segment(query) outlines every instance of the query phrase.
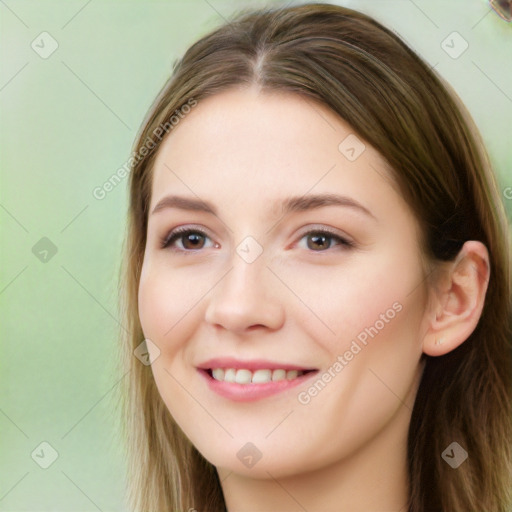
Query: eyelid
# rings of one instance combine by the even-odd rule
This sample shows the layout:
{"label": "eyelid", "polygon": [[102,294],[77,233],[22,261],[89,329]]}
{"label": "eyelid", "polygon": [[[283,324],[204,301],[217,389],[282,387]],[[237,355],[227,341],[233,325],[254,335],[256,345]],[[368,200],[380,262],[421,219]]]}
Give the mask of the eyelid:
{"label": "eyelid", "polygon": [[355,245],[355,240],[351,237],[345,233],[335,228],[323,225],[309,225],[303,228],[298,236],[298,242],[306,235],[313,233],[322,233],[331,235],[334,238],[338,238],[345,242],[348,245]]}
{"label": "eyelid", "polygon": [[[189,224],[184,224],[176,226],[168,231],[164,236],[160,238],[160,245],[159,243],[161,249],[168,249],[183,252],[181,253],[189,252],[193,252],[193,250],[182,249],[174,246],[169,246],[173,238],[178,239],[182,235],[191,232],[197,233],[211,240],[215,246],[219,245],[213,238],[209,233],[207,229],[199,225]],[[198,251],[202,249],[197,249]]]}
{"label": "eyelid", "polygon": [[[168,231],[166,235],[160,239],[160,248],[178,251],[184,253],[193,253],[202,249],[183,249],[169,245],[173,242],[179,239],[181,235],[191,232],[197,233],[211,240],[216,248],[220,246],[209,233],[207,229],[199,225],[191,224],[183,224],[175,227]],[[338,245],[350,248],[356,245],[354,240],[343,232],[331,227],[323,225],[308,225],[302,229],[293,245],[297,245],[305,236],[312,234],[323,234],[328,235],[339,242]],[[321,251],[310,251],[320,253],[329,251],[333,248]]]}

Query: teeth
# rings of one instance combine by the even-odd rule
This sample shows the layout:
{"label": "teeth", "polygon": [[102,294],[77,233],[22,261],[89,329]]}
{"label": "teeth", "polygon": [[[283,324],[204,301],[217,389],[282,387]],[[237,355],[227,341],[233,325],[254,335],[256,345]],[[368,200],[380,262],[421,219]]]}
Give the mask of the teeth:
{"label": "teeth", "polygon": [[272,370],[261,369],[260,370],[256,370],[252,375],[252,382],[255,383],[266,383],[271,381],[272,379]]}
{"label": "teeth", "polygon": [[247,384],[251,383],[252,374],[253,373],[248,370],[244,369],[240,369],[236,371],[236,375],[235,382],[239,384]]}
{"label": "teeth", "polygon": [[223,369],[222,369],[219,368],[212,371],[213,378],[217,380],[222,381],[224,380],[224,375],[225,373]]}
{"label": "teeth", "polygon": [[225,372],[224,377],[224,381],[229,382],[235,382],[236,378],[236,370],[234,369],[226,369]]}
{"label": "teeth", "polygon": [[212,375],[215,380],[243,384],[259,384],[268,383],[273,381],[292,380],[303,375],[305,371],[295,370],[291,370],[277,369],[273,370],[267,369],[259,369],[253,372],[247,369],[238,369],[229,368],[225,369],[221,368],[212,369]]}
{"label": "teeth", "polygon": [[286,370],[280,369],[276,369],[278,370],[274,370],[272,374],[272,380],[275,381],[285,380],[286,378],[286,374],[287,374]]}

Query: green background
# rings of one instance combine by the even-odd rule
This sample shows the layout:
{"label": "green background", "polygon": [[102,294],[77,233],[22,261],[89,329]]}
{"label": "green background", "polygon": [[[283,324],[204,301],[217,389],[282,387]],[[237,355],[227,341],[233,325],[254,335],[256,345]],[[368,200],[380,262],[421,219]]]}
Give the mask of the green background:
{"label": "green background", "polygon": [[[126,511],[123,499],[124,468],[112,397],[121,377],[115,371],[118,324],[116,313],[117,279],[127,203],[126,179],[99,201],[93,195],[94,187],[99,187],[127,161],[136,132],[150,104],[169,75],[173,62],[189,45],[239,9],[286,2],[204,1],[4,1],[0,1],[1,64],[0,75],[0,230],[0,336],[0,511]],[[338,3],[366,11],[396,31],[452,84],[479,125],[497,173],[509,217],[512,207],[512,159],[511,141],[512,99],[512,25],[501,20],[484,0],[359,0]],[[462,55],[453,59],[443,48],[443,41],[455,31],[470,45]],[[48,461],[52,449],[38,446],[45,440],[59,453],[54,463],[45,470],[32,459]],[[30,45],[48,51],[52,40],[40,33],[47,31],[59,47],[44,59]],[[58,251],[40,257],[48,244],[47,237]]]}

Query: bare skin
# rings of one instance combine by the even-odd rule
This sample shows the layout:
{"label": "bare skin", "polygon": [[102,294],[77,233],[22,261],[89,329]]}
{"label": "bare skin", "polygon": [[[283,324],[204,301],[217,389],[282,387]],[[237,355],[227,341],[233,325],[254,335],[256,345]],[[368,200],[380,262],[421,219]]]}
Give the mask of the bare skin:
{"label": "bare skin", "polygon": [[[144,334],[161,352],[151,365],[158,389],[172,416],[198,450],[217,468],[229,512],[283,511],[334,512],[403,512],[408,496],[406,441],[412,408],[423,369],[422,354],[443,355],[464,342],[476,326],[482,310],[489,274],[488,253],[480,242],[466,242],[457,260],[447,265],[435,288],[428,288],[420,256],[418,223],[393,182],[382,156],[366,143],[361,155],[352,159],[363,146],[339,145],[352,133],[351,127],[326,108],[291,94],[263,93],[254,88],[229,90],[200,102],[173,130],[160,148],[154,168],[147,241],[139,290],[139,313]],[[196,367],[209,358],[230,356],[244,361],[263,359],[317,369],[315,377],[283,392],[251,402],[234,401],[211,391]],[[282,213],[281,206],[288,198],[328,194],[344,196],[354,203],[324,205]],[[215,208],[215,213],[175,206],[152,210],[167,195],[206,201]],[[175,238],[170,246],[162,249],[161,242],[177,226],[187,226],[196,233]],[[262,456],[251,468],[238,453],[249,442]],[[320,390],[310,390],[323,374],[329,374]],[[246,255],[257,256],[251,263]]]}

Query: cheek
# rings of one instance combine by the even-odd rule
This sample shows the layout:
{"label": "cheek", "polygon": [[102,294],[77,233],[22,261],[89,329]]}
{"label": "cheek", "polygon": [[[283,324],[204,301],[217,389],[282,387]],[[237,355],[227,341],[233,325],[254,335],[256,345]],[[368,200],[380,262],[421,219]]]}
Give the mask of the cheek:
{"label": "cheek", "polygon": [[343,439],[326,447],[315,445],[309,456],[330,459],[341,455],[347,456],[354,447],[366,443],[375,433],[375,429],[387,424],[403,402],[412,409],[415,393],[411,391],[417,383],[421,350],[421,335],[419,329],[423,315],[423,302],[419,285],[422,273],[419,264],[411,259],[406,261],[395,258],[384,258],[381,254],[379,259],[364,265],[364,269],[346,268],[317,270],[313,279],[297,278],[295,283],[303,301],[316,312],[335,334],[322,327],[320,321],[311,314],[303,315],[300,326],[329,356],[323,373],[330,372],[326,386],[314,383],[299,396],[299,403],[305,406],[298,411],[304,414],[298,422],[307,425],[311,418],[324,418],[319,427],[319,438]]}
{"label": "cheek", "polygon": [[[294,316],[310,337],[332,354],[348,349],[352,340],[359,336],[364,342],[365,336],[369,340],[376,331],[391,334],[405,319],[410,327],[417,330],[421,306],[417,293],[410,293],[421,283],[422,273],[419,261],[413,258],[403,258],[397,251],[372,255],[356,256],[337,266],[310,266],[306,269],[280,268],[283,279],[295,293],[298,300],[289,299],[289,305],[296,303],[294,307]],[[395,340],[398,332],[392,333]],[[410,317],[414,308],[414,318]],[[403,254],[409,254],[404,248]],[[379,334],[378,338],[385,338]]]}
{"label": "cheek", "polygon": [[172,292],[173,288],[166,287],[162,278],[158,278],[155,271],[144,265],[139,284],[138,303],[140,323],[145,337],[156,341],[161,338],[163,335],[171,326],[170,322],[171,318],[169,305],[174,303]]}
{"label": "cheek", "polygon": [[138,301],[140,322],[145,337],[150,339],[158,345],[162,353],[163,359],[170,363],[177,350],[192,336],[193,332],[201,318],[203,302],[215,283],[215,275],[199,270],[193,266],[186,268],[172,269],[164,262],[153,258],[144,262],[139,285]]}
{"label": "cheek", "polygon": [[172,415],[179,418],[179,414],[184,408],[183,404],[188,404],[186,394],[178,383],[187,381],[186,369],[187,365],[185,360],[187,348],[186,342],[193,334],[198,312],[197,304],[201,296],[201,291],[187,284],[187,280],[180,278],[180,272],[171,272],[163,266],[145,262],[140,278],[138,300],[140,322],[145,338],[150,340],[159,348],[158,357],[152,362],[151,369],[159,392]]}
{"label": "cheek", "polygon": [[[163,341],[175,338],[174,333],[180,326],[181,320],[186,317],[188,312],[192,309],[194,301],[193,292],[190,286],[186,286],[179,277],[179,272],[174,275],[157,265],[150,263],[144,264],[140,279],[138,299],[140,321],[145,337],[155,341],[162,351],[163,347]],[[167,342],[165,349],[171,348]]]}

